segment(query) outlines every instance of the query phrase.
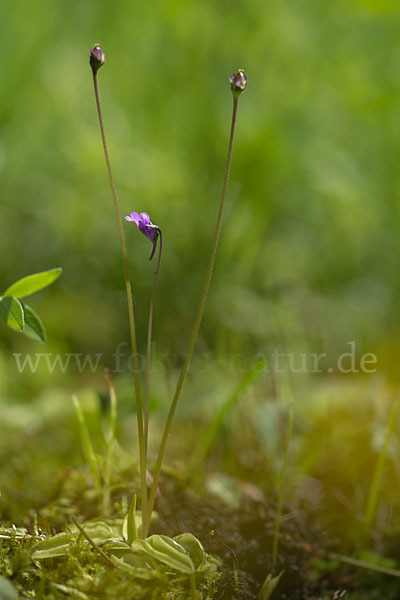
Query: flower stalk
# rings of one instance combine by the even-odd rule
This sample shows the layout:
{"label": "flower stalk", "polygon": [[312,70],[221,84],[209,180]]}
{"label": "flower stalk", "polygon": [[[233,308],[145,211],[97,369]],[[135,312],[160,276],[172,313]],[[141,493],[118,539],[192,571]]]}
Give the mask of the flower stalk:
{"label": "flower stalk", "polygon": [[162,251],[162,234],[161,229],[158,228],[159,247],[158,254],[157,265],[154,274],[152,293],[150,303],[148,323],[147,343],[146,366],[145,389],[144,429],[144,441],[146,456],[147,459],[148,447],[149,412],[150,373],[151,359],[152,333],[153,317],[156,287],[159,274]]}
{"label": "flower stalk", "polygon": [[147,462],[144,441],[143,412],[142,407],[140,387],[139,368],[136,335],[135,319],[131,283],[130,284],[126,245],[123,228],[117,193],[113,176],[106,139],[99,93],[97,75],[99,68],[105,64],[105,56],[98,43],[89,53],[93,77],[94,91],[103,147],[115,210],[119,233],[128,306],[133,369],[137,416],[140,463],[141,495],[141,502],[143,526],[141,531],[147,531],[148,527],[147,491],[146,480]]}
{"label": "flower stalk", "polygon": [[[180,374],[163,433],[159,449],[156,463],[153,475],[153,482],[150,491],[148,502],[148,513],[150,517],[154,508],[156,493],[167,442],[177,405],[189,367],[192,356],[197,339],[207,299],[214,266],[221,230],[224,210],[230,174],[234,141],[239,99],[242,92],[247,88],[247,76],[242,69],[237,71],[229,79],[233,96],[233,108],[227,159],[224,181],[214,237],[208,268],[199,305],[184,362]],[[148,533],[148,529],[144,529],[144,538]]]}
{"label": "flower stalk", "polygon": [[162,233],[160,228],[152,223],[148,214],[144,212],[143,213],[131,212],[130,215],[126,216],[125,220],[135,223],[140,231],[152,242],[153,246],[149,259],[152,260],[156,250],[158,239],[159,241],[159,250],[156,270],[154,273],[154,277],[150,304],[148,324],[146,363],[145,405],[144,422],[144,443],[146,458],[147,462],[148,444],[149,410],[150,371],[151,359],[152,329],[156,287],[159,273],[162,251]]}

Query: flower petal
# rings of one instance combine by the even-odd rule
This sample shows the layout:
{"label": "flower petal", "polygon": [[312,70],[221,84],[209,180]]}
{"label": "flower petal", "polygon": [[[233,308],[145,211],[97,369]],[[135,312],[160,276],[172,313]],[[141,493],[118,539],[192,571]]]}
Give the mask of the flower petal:
{"label": "flower petal", "polygon": [[140,213],[140,218],[143,224],[146,225],[150,225],[151,223],[150,218],[148,214],[144,212]]}
{"label": "flower petal", "polygon": [[153,251],[151,256],[153,256],[155,250],[158,237],[160,231],[157,225],[152,224],[150,218],[148,214],[144,212],[140,213],[135,212],[131,212],[130,215],[124,218],[128,221],[135,222],[140,231],[153,243]]}

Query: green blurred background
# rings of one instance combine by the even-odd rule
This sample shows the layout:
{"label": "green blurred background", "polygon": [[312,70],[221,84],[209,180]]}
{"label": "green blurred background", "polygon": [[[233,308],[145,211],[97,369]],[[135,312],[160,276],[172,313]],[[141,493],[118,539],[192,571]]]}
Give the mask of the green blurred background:
{"label": "green blurred background", "polygon": [[[232,103],[227,74],[242,66],[249,75],[249,88],[241,99],[230,185],[220,249],[197,351],[205,363],[187,395],[193,399],[207,398],[209,403],[236,378],[237,356],[244,371],[259,353],[267,357],[277,348],[296,353],[327,352],[324,372],[354,339],[358,358],[366,352],[378,355],[378,376],[396,379],[400,355],[398,298],[400,290],[400,108],[400,8],[396,0],[298,0],[211,1],[155,0],[150,3],[122,0],[73,2],[17,1],[2,3],[0,29],[0,166],[1,186],[0,225],[1,285],[3,289],[20,276],[62,265],[62,279],[31,301],[46,324],[49,341],[45,348],[2,327],[0,334],[0,391],[4,404],[32,401],[49,388],[66,395],[85,387],[104,389],[103,369],[113,369],[115,348],[129,338],[118,235],[103,156],[87,51],[98,41],[108,58],[99,78],[107,136],[122,212],[146,211],[163,230],[164,249],[154,324],[154,357],[158,374],[153,383],[152,402],[167,405],[186,346],[205,274],[223,180]],[[132,224],[125,225],[138,325],[139,351],[145,352],[146,319],[154,266],[147,261],[151,246]],[[96,374],[39,370],[37,374],[19,374],[12,354],[33,352],[101,354],[101,366]],[[260,396],[274,384],[265,376]],[[49,398],[36,406],[50,406],[56,395]],[[186,411],[201,410],[189,401]]]}
{"label": "green blurred background", "polygon": [[[347,340],[357,340],[359,352],[379,352],[382,366],[388,346],[398,348],[399,234],[399,189],[398,150],[400,146],[399,89],[400,57],[397,41],[400,13],[396,1],[337,1],[328,5],[319,1],[223,2],[59,2],[55,1],[3,3],[1,23],[0,167],[1,171],[1,279],[3,288],[19,276],[56,266],[64,267],[62,281],[33,301],[48,326],[50,350],[110,353],[128,334],[119,244],[99,134],[87,51],[97,40],[108,56],[100,81],[107,134],[123,215],[133,210],[146,211],[163,230],[165,243],[154,336],[156,349],[182,355],[204,276],[223,178],[231,105],[227,74],[240,66],[249,73],[249,88],[241,103],[231,182],[221,247],[199,348],[226,352],[269,353],[283,336],[287,344],[310,345],[315,352],[333,348],[344,352]],[[144,340],[152,267],[148,262],[149,243],[129,224],[126,228],[140,339]],[[33,344],[1,330],[3,352],[30,352]]]}

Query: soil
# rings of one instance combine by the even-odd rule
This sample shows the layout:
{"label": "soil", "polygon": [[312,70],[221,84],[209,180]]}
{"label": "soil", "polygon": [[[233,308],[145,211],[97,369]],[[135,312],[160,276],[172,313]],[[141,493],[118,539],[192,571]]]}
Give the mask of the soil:
{"label": "soil", "polygon": [[310,525],[300,521],[294,516],[283,520],[282,525],[277,563],[274,570],[272,563],[272,544],[275,519],[275,514],[271,506],[276,506],[276,501],[269,503],[265,500],[246,499],[239,510],[225,506],[215,499],[197,497],[177,484],[176,480],[163,478],[157,509],[160,517],[156,524],[157,532],[171,536],[188,531],[194,534],[200,540],[207,551],[217,555],[224,561],[224,571],[215,600],[257,600],[259,591],[268,574],[284,572],[273,596],[274,600],[282,599],[299,600],[321,598],[321,586],[309,581],[304,577],[311,554],[312,542],[321,535],[321,531],[310,532]]}
{"label": "soil", "polygon": [[[344,565],[327,558],[329,552],[341,553],[341,542],[319,524],[318,516],[310,506],[284,506],[281,520],[278,555],[275,568],[272,563],[272,551],[277,501],[276,497],[265,498],[259,489],[251,486],[243,493],[240,508],[229,506],[213,496],[194,493],[192,486],[174,476],[163,475],[160,482],[156,508],[159,517],[150,532],[174,536],[186,532],[194,534],[202,543],[207,552],[222,558],[221,578],[212,600],[257,600],[260,589],[268,575],[276,576],[282,572],[280,581],[272,596],[273,600],[398,600],[400,596],[400,580]],[[61,505],[59,499],[40,512],[45,528],[54,532],[60,530],[68,519],[71,508],[88,518],[95,518],[98,514],[98,502],[93,502],[84,494],[76,494],[76,490],[87,489],[87,470],[76,470],[65,481],[61,496],[70,499],[69,504]],[[121,491],[112,499],[117,503],[123,499]]]}

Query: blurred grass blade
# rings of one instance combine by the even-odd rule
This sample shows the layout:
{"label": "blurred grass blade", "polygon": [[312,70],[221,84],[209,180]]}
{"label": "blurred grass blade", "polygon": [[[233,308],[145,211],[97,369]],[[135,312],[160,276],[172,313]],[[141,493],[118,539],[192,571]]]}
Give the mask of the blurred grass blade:
{"label": "blurred grass blade", "polygon": [[107,451],[104,472],[104,504],[106,511],[110,510],[110,496],[111,476],[115,438],[116,431],[117,409],[117,403],[115,390],[110,377],[106,375],[106,380],[109,387],[110,402],[109,425],[107,436]]}
{"label": "blurred grass blade", "polygon": [[362,560],[356,559],[331,552],[326,554],[330,559],[334,560],[353,566],[363,569],[368,570],[386,575],[397,578],[400,578],[400,570],[386,567]]}
{"label": "blurred grass blade", "polygon": [[283,463],[279,478],[279,485],[278,504],[275,519],[275,524],[273,541],[272,560],[272,564],[275,566],[278,550],[280,527],[280,522],[282,511],[284,490],[284,486],[287,468],[290,444],[292,435],[293,423],[293,411],[290,407],[288,415],[288,421]]}
{"label": "blurred grass blade", "polygon": [[279,575],[273,578],[269,573],[261,588],[258,596],[258,600],[269,600],[277,586],[283,573],[283,570]]}
{"label": "blurred grass blade", "polygon": [[74,394],[72,398],[76,410],[79,426],[81,441],[84,455],[90,466],[95,486],[99,493],[101,489],[101,484],[98,463],[93,448],[84,415],[81,406],[77,397]]}
{"label": "blurred grass blade", "polygon": [[3,297],[0,301],[0,318],[12,329],[18,332],[22,332],[25,326],[24,313],[23,308],[21,304],[16,298],[10,297]]}
{"label": "blurred grass blade", "polygon": [[208,452],[227,416],[229,412],[237,402],[242,394],[246,389],[264,369],[266,365],[265,361],[260,361],[255,364],[243,378],[231,396],[224,402],[219,411],[212,421],[206,427],[200,437],[196,446],[188,468],[188,473],[191,474],[195,472],[197,466],[203,462]]}
{"label": "blurred grass blade", "polygon": [[365,528],[367,533],[373,523],[376,513],[380,491],[381,490],[383,474],[387,453],[388,444],[394,430],[400,406],[400,397],[394,403],[390,414],[382,447],[378,457],[373,476],[372,481],[367,500],[364,514],[365,520]]}
{"label": "blurred grass blade", "polygon": [[19,280],[10,286],[4,293],[4,297],[13,296],[19,298],[28,296],[48,286],[56,280],[61,275],[62,269],[60,268],[56,268],[50,270],[30,275]]}
{"label": "blurred grass blade", "polygon": [[25,327],[23,330],[23,334],[33,340],[38,341],[45,343],[47,339],[45,329],[41,320],[37,314],[33,310],[29,305],[23,304],[23,308],[25,321]]}

